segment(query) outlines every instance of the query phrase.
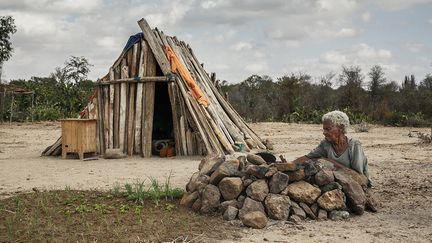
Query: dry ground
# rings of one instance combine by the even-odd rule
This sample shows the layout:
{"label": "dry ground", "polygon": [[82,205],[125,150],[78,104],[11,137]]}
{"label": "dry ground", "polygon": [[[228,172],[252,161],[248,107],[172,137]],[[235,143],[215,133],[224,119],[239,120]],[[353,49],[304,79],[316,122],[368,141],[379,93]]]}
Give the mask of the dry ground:
{"label": "dry ground", "polygon": [[[382,204],[378,213],[367,213],[360,217],[353,217],[346,221],[328,221],[322,222],[306,221],[299,225],[285,224],[281,222],[271,222],[265,230],[240,229],[244,236],[243,240],[260,242],[264,240],[272,241],[331,242],[347,241],[354,242],[431,242],[432,236],[432,177],[432,145],[420,144],[417,138],[408,136],[410,131],[430,132],[430,129],[384,127],[374,126],[366,133],[356,133],[351,129],[348,135],[359,138],[370,161],[370,172],[375,182],[375,189],[378,201]],[[157,158],[145,159],[135,157],[118,160],[106,160],[102,159],[90,161],[68,160],[39,156],[43,149],[54,142],[60,135],[60,128],[58,123],[43,122],[30,124],[0,124],[0,197],[6,197],[35,188],[42,189],[110,189],[115,184],[123,184],[127,182],[141,181],[150,177],[163,181],[171,174],[171,184],[176,187],[184,187],[192,173],[196,171],[200,160],[200,157],[177,157],[165,159]],[[250,125],[262,138],[269,138],[275,143],[275,155],[283,154],[289,160],[305,154],[322,140],[321,126],[315,125],[275,123],[259,123]]]}

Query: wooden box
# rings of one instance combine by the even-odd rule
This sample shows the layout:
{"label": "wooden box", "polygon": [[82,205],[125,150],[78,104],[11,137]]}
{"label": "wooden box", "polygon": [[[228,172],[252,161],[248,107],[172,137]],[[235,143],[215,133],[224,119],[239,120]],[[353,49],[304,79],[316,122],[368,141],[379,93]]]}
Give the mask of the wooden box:
{"label": "wooden box", "polygon": [[62,158],[65,159],[68,153],[78,153],[80,160],[84,159],[84,153],[92,153],[96,154],[97,150],[96,137],[96,127],[97,119],[65,119],[61,120],[62,136]]}

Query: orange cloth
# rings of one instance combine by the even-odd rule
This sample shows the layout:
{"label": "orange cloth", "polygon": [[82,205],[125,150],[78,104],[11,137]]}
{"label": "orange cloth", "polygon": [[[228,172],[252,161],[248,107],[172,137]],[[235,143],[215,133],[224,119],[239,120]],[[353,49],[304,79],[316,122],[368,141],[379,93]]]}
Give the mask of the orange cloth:
{"label": "orange cloth", "polygon": [[204,107],[208,107],[209,103],[208,99],[205,97],[203,93],[190,74],[187,68],[183,66],[174,52],[170,46],[166,46],[166,53],[171,66],[171,72],[176,73],[178,72],[181,76],[186,82],[188,86],[191,90],[193,95],[197,100],[199,104],[203,105]]}

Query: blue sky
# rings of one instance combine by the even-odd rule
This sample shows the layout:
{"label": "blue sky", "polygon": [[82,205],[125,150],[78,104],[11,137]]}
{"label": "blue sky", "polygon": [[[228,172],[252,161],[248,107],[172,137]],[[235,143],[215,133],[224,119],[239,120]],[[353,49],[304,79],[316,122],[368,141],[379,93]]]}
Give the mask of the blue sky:
{"label": "blue sky", "polygon": [[107,0],[0,0],[0,15],[10,15],[15,18],[18,31],[12,38],[15,51],[12,58],[4,64],[4,76],[5,80],[23,78],[27,79],[33,76],[47,76],[63,63],[70,56],[84,56],[94,65],[89,77],[94,80],[105,75],[121,51],[129,36],[140,31],[136,21],[144,17],[152,27],[157,27],[169,35],[174,35],[190,44],[197,56],[208,72],[216,72],[219,79],[235,83],[242,81],[252,74],[269,75],[275,79],[283,75],[300,72],[312,75],[316,80],[331,72],[339,74],[342,66],[360,65],[367,81],[367,73],[372,65],[382,65],[389,81],[401,82],[405,75],[413,74],[421,81],[427,73],[432,73],[432,0],[268,0],[172,0],[123,1]]}

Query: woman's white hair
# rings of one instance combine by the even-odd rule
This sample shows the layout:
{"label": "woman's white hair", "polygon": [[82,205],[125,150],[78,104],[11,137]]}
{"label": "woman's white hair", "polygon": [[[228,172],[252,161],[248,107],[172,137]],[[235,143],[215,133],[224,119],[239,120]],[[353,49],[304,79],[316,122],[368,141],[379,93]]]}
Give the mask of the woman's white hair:
{"label": "woman's white hair", "polygon": [[347,132],[347,130],[350,124],[349,118],[346,113],[336,110],[327,113],[322,116],[322,122],[328,121],[332,123],[334,125],[339,126],[342,130],[342,131],[345,135]]}

